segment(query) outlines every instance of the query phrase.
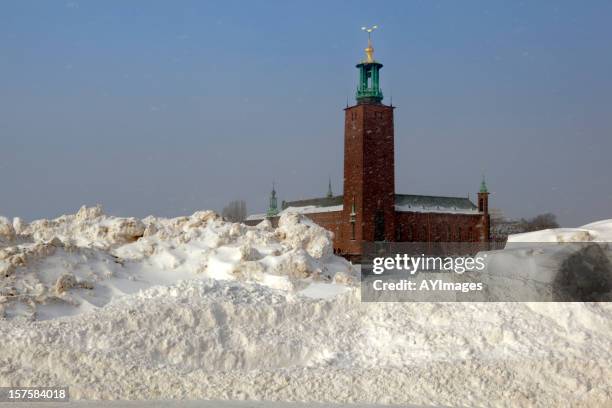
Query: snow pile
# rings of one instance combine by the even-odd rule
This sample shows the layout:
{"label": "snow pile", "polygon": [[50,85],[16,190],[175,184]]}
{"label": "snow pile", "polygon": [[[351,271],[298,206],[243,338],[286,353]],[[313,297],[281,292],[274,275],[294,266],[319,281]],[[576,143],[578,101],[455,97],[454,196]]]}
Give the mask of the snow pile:
{"label": "snow pile", "polygon": [[13,241],[15,237],[15,230],[13,226],[6,217],[0,217],[0,244],[7,244]]}
{"label": "snow pile", "polygon": [[315,258],[329,258],[333,253],[333,234],[327,230],[308,220],[295,213],[288,212],[282,215],[279,221],[277,232],[280,238],[290,245],[294,249],[303,249]]}
{"label": "snow pile", "polygon": [[[79,313],[103,306],[116,297],[130,294],[155,285],[170,285],[182,279],[220,279],[253,282],[285,290],[300,290],[317,281],[331,284],[336,274],[345,281],[352,276],[352,266],[343,259],[333,255],[331,234],[294,213],[281,217],[281,227],[274,231],[266,221],[255,228],[224,221],[213,211],[201,211],[188,216],[169,219],[152,217],[142,219],[106,216],[99,207],[82,207],[76,215],[65,215],[53,220],[38,220],[28,224],[17,218],[12,224],[5,218],[0,218],[0,317],[22,317],[30,319],[44,319]],[[346,289],[335,287],[336,292]]]}
{"label": "snow pile", "polygon": [[84,247],[94,247],[102,249],[108,249],[123,244],[135,241],[144,235],[145,225],[140,220],[133,218],[118,218],[104,215],[100,206],[92,207],[83,206],[75,215],[64,215],[53,220],[38,220],[24,226],[21,220],[16,222],[20,224],[19,235],[29,236],[34,242],[49,241],[56,237],[66,244]]}
{"label": "snow pile", "polygon": [[560,243],[583,242],[603,242],[612,243],[612,219],[608,219],[588,224],[578,228],[558,228],[511,235],[507,238],[509,243]]}
{"label": "snow pile", "polygon": [[579,228],[560,228],[510,235],[504,250],[487,252],[486,273],[479,278],[492,291],[488,294],[493,299],[508,301],[540,300],[559,301],[576,301],[580,300],[601,301],[612,301],[612,220],[605,220],[586,225]]}
{"label": "snow pile", "polygon": [[[131,219],[105,216],[99,209],[84,208],[78,214],[26,224],[20,220],[0,219],[0,305],[6,318],[0,321],[0,386],[35,386],[56,384],[69,386],[72,399],[236,399],[457,406],[608,406],[612,396],[612,303],[364,303],[348,262],[332,255],[331,234],[296,214],[284,214],[276,230],[266,221],[254,227],[225,222],[213,212],[203,211],[186,217]],[[497,252],[493,257],[510,255],[513,262],[535,262],[542,249],[534,246]],[[593,240],[606,241],[612,221],[583,226]]]}
{"label": "snow pile", "polygon": [[443,406],[568,406],[603,406],[612,399],[612,304],[498,303],[361,303],[357,288],[328,300],[302,298],[294,293],[236,281],[192,280],[169,286],[157,286],[128,297],[124,297],[93,313],[41,322],[3,321],[0,339],[0,386],[16,385],[61,384],[70,386],[71,399],[102,399],[250,399],[413,404]]}

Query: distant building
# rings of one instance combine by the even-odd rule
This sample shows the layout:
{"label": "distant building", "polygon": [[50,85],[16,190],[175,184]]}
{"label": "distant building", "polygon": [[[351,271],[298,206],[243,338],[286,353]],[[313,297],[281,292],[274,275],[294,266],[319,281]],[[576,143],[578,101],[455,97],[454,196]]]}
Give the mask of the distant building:
{"label": "distant building", "polygon": [[[345,108],[344,163],[344,184],[343,195],[333,196],[330,181],[326,197],[284,202],[281,211],[294,211],[304,214],[313,221],[334,233],[334,251],[349,258],[361,256],[362,242],[383,241],[395,242],[410,241],[438,241],[442,242],[461,241],[466,242],[489,241],[490,218],[488,212],[488,190],[483,176],[477,197],[478,206],[467,197],[450,197],[397,194],[395,190],[394,141],[394,107],[382,104],[383,96],[380,87],[380,70],[384,65],[374,60],[374,50],[369,38],[365,60],[356,65],[359,70],[359,81],[356,96],[356,105]],[[276,209],[276,192],[273,187],[267,218],[276,224],[278,220]],[[267,216],[261,214],[248,217],[246,224],[255,225]]]}

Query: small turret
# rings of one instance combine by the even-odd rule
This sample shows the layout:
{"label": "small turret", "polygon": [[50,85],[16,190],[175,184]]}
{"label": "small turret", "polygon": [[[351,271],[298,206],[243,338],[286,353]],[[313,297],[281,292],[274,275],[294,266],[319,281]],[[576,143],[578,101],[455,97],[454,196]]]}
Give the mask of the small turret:
{"label": "small turret", "polygon": [[478,211],[483,213],[488,214],[488,198],[489,194],[488,189],[486,183],[484,174],[483,174],[479,192],[478,193]]}
{"label": "small turret", "polygon": [[488,189],[486,183],[484,174],[483,174],[479,192],[482,193],[488,193]]}
{"label": "small turret", "polygon": [[276,192],[274,183],[273,183],[269,201],[269,207],[267,211],[267,217],[272,217],[277,216],[279,212],[278,210]]}
{"label": "small turret", "polygon": [[328,185],[327,198],[332,198],[333,196],[332,188],[331,183],[331,179],[330,177]]}
{"label": "small turret", "polygon": [[490,241],[490,217],[488,211],[488,198],[489,194],[488,189],[486,183],[484,174],[483,174],[481,183],[479,191],[477,195],[478,197],[478,210],[483,216],[482,228],[481,241],[486,242]]}

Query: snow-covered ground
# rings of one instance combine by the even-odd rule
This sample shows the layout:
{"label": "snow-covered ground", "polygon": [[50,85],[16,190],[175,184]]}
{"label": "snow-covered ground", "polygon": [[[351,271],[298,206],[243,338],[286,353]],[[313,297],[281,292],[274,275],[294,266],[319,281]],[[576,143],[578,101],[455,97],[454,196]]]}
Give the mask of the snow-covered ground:
{"label": "snow-covered ground", "polygon": [[[84,400],[76,400],[78,401],[49,403],[38,403],[34,406],[42,408],[75,408],[79,407],[88,408],[329,408],[330,404],[311,402],[312,403],[296,402],[264,401],[241,401],[219,400],[152,400],[126,401],[94,400],[90,401]],[[377,408],[388,407],[388,405],[358,404],[333,404],[332,408]],[[0,403],[0,407],[14,408],[16,403]],[[404,408],[436,408],[410,405],[403,405]]]}
{"label": "snow-covered ground", "polygon": [[[465,406],[608,406],[612,398],[612,303],[362,303],[356,275],[349,263],[333,255],[330,234],[296,214],[284,214],[276,231],[267,224],[252,227],[224,222],[212,211],[171,219],[149,217],[143,220],[108,217],[95,208],[82,208],[77,214],[32,222],[0,220],[0,330],[0,386],[69,386],[72,399],[175,399],[250,400]],[[592,240],[611,241],[612,220],[576,229]],[[569,232],[550,230],[533,239],[540,242]]]}
{"label": "snow-covered ground", "polygon": [[490,289],[488,295],[493,299],[509,301],[543,300],[584,301],[603,301],[612,302],[612,219],[589,224],[579,228],[559,228],[512,235],[509,238],[504,250],[487,252],[487,270],[478,279]]}

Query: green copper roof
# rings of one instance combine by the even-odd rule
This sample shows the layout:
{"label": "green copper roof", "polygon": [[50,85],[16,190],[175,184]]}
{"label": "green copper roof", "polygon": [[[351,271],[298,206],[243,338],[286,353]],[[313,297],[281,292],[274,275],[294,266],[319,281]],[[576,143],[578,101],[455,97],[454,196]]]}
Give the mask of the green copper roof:
{"label": "green copper roof", "polygon": [[273,182],[273,187],[270,196],[269,203],[269,207],[266,214],[268,217],[272,217],[277,215],[279,211],[278,210],[276,193],[274,184]]}
{"label": "green copper roof", "polygon": [[481,183],[480,188],[480,193],[488,193],[488,189],[486,183],[484,174],[483,174]]}

